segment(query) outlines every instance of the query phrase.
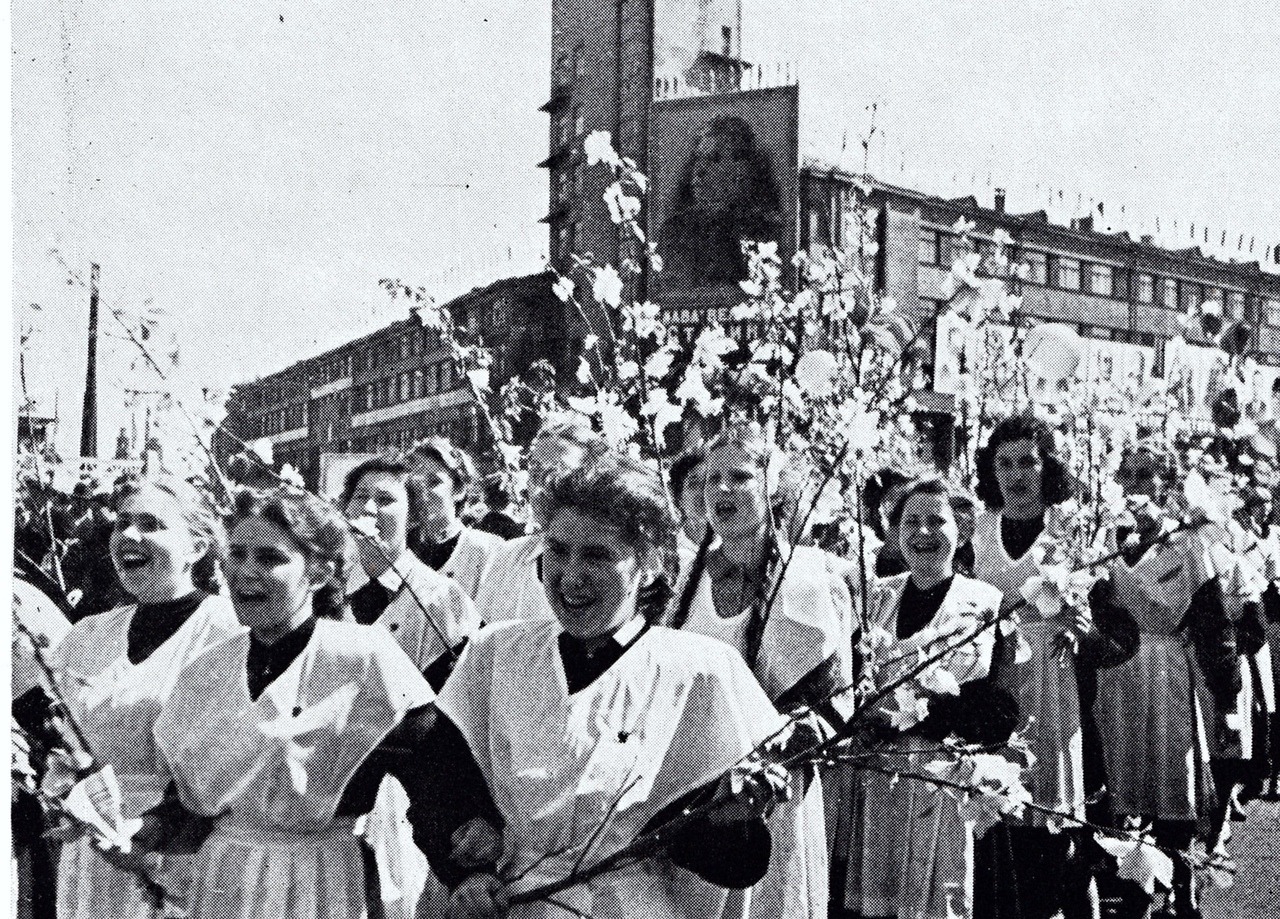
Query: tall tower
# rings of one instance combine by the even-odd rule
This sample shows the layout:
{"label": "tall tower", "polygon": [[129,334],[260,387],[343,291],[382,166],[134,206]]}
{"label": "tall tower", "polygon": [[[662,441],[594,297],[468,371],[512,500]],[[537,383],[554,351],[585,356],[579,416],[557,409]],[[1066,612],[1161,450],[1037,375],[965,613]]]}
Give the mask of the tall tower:
{"label": "tall tower", "polygon": [[602,167],[587,167],[582,151],[582,139],[594,130],[610,131],[618,153],[635,161],[643,172],[649,172],[650,127],[655,78],[678,78],[694,83],[697,73],[738,59],[741,46],[741,0],[552,0],[552,65],[550,98],[541,108],[550,115],[549,156],[540,165],[549,170],[549,209],[544,221],[549,225],[551,262],[562,271],[572,266],[571,255],[591,253],[597,263],[618,263],[621,258],[634,257],[637,242],[621,236],[601,198],[610,178]]}
{"label": "tall tower", "polygon": [[91,268],[86,384],[82,415],[80,453],[81,457],[97,457],[97,350],[98,328],[98,294],[99,266],[92,263]]}

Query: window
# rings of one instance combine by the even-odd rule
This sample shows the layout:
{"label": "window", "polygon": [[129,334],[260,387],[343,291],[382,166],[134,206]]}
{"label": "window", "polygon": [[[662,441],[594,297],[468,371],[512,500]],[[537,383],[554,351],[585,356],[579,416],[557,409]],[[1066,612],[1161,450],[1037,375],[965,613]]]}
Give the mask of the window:
{"label": "window", "polygon": [[424,385],[424,377],[422,369],[413,370],[412,383],[412,391],[411,389],[412,398],[418,398],[423,395]]}
{"label": "window", "polygon": [[1223,289],[1219,288],[1214,287],[1205,289],[1205,302],[1216,302],[1225,306]]}
{"label": "window", "polygon": [[919,263],[929,265],[941,265],[941,244],[938,231],[930,229],[921,229],[919,240]]}
{"label": "window", "polygon": [[1053,282],[1056,287],[1069,290],[1080,290],[1080,263],[1077,259],[1059,256],[1055,256],[1053,261],[1054,269],[1054,275]]}
{"label": "window", "polygon": [[1135,295],[1136,301],[1140,303],[1152,303],[1154,298],[1154,279],[1152,275],[1144,273],[1136,274]]}
{"label": "window", "polygon": [[562,113],[556,116],[556,129],[558,146],[563,147],[567,145],[570,139],[571,119],[569,113]]}
{"label": "window", "polygon": [[585,121],[581,105],[575,105],[572,110],[573,114],[573,128],[575,137],[582,137],[585,132]]}
{"label": "window", "polygon": [[556,196],[557,202],[564,202],[567,198],[570,186],[570,180],[569,173],[564,170],[557,171]]}
{"label": "window", "polygon": [[1047,257],[1045,253],[1034,251],[1025,251],[1022,255],[1022,262],[1027,265],[1027,281],[1041,285],[1047,284],[1048,278]]}
{"label": "window", "polygon": [[1170,278],[1165,278],[1160,281],[1161,297],[1160,304],[1169,309],[1177,309],[1178,304],[1177,293],[1177,280]]}
{"label": "window", "polygon": [[722,26],[722,54],[727,57],[732,55],[732,28],[728,26]]}
{"label": "window", "polygon": [[1232,318],[1245,318],[1245,297],[1243,293],[1238,291],[1227,291],[1225,304],[1227,315]]}
{"label": "window", "polygon": [[1113,295],[1114,289],[1114,280],[1111,265],[1092,263],[1088,266],[1088,275],[1089,291],[1094,294],[1109,297]]}
{"label": "window", "polygon": [[1266,323],[1271,326],[1280,327],[1280,300],[1270,298],[1264,301],[1264,315]]}
{"label": "window", "polygon": [[1185,312],[1190,312],[1198,308],[1202,301],[1202,287],[1198,283],[1184,281],[1180,283],[1181,299],[1181,309]]}

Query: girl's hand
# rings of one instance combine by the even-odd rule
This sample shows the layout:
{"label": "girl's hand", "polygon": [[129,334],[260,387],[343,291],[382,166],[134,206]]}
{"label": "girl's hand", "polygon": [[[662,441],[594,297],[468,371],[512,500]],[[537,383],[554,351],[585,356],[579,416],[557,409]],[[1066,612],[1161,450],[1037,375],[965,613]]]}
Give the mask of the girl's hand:
{"label": "girl's hand", "polygon": [[501,831],[484,819],[476,817],[459,827],[451,836],[452,851],[451,860],[459,867],[469,869],[489,868],[495,865],[502,853],[503,843]]}
{"label": "girl's hand", "polygon": [[500,919],[507,914],[506,895],[501,881],[492,873],[476,873],[465,879],[450,895],[448,914],[451,919]]}
{"label": "girl's hand", "polygon": [[709,811],[708,818],[713,824],[722,825],[755,821],[768,816],[779,801],[788,799],[790,789],[789,774],[785,768],[777,764],[752,761],[737,766],[724,776],[717,789],[715,800],[716,806]]}

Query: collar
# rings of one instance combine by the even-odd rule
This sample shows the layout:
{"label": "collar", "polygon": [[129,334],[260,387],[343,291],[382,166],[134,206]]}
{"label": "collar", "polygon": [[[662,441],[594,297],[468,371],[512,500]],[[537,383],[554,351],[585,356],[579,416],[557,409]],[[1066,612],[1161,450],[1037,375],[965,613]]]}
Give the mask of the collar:
{"label": "collar", "polygon": [[412,569],[417,560],[407,548],[395,561],[390,567],[375,579],[392,594],[398,592],[405,580],[401,573],[408,574]]}
{"label": "collar", "polygon": [[[601,650],[611,646],[625,647],[635,640],[648,624],[643,616],[636,614],[610,636],[610,639],[601,645]],[[560,635],[561,641],[580,646],[584,640],[573,637],[561,628]],[[601,652],[597,651],[597,655]]]}

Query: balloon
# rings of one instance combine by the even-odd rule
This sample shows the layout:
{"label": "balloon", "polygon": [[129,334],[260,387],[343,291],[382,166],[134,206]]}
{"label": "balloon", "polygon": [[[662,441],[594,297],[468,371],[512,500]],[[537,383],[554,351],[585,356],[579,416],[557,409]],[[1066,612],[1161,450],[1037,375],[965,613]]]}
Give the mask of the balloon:
{"label": "balloon", "polygon": [[814,398],[823,398],[832,394],[834,390],[837,370],[837,362],[835,356],[827,350],[815,349],[804,354],[797,363],[795,370],[795,382],[806,394]]}
{"label": "balloon", "polygon": [[1048,382],[1054,384],[1067,380],[1076,372],[1084,351],[1083,344],[1075,330],[1063,324],[1043,324],[1030,329],[1024,342],[1023,354],[1030,367]]}

